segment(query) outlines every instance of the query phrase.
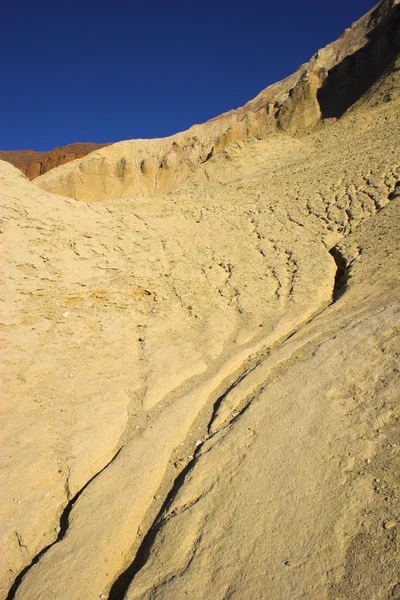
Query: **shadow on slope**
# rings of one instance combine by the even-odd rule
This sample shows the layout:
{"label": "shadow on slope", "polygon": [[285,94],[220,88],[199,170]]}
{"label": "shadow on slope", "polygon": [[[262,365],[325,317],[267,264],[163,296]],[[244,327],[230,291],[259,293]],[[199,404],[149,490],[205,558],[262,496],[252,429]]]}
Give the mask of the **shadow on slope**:
{"label": "shadow on slope", "polygon": [[400,50],[400,4],[393,8],[393,12],[390,18],[378,24],[367,36],[369,40],[366,45],[351,55],[347,56],[343,61],[329,71],[324,83],[317,93],[317,97],[320,107],[322,118],[339,118],[354,104],[360,99],[385,71],[396,58]]}

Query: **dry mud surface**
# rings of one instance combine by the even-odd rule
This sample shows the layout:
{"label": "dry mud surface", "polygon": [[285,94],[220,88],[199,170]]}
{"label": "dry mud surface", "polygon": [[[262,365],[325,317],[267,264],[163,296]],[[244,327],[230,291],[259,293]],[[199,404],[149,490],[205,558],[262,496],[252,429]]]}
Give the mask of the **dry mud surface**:
{"label": "dry mud surface", "polygon": [[[0,162],[2,267],[1,302],[3,404],[2,413],[1,599],[35,600],[166,599],[385,600],[400,598],[398,547],[400,527],[399,351],[400,313],[400,100],[393,90],[394,70],[338,121],[329,120],[309,134],[298,137],[276,132],[263,139],[249,137],[227,143],[205,162],[194,167],[170,193],[89,203],[53,194],[32,183],[8,163]],[[392,98],[381,102],[381,91],[391,84]],[[51,171],[61,179],[69,165]]]}

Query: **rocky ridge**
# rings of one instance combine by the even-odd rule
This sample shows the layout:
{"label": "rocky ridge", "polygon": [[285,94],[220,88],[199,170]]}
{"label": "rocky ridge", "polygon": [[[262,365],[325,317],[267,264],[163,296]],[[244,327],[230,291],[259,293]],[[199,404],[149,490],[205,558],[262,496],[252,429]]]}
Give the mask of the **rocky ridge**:
{"label": "rocky ridge", "polygon": [[[178,187],[197,167],[233,141],[250,138],[263,139],[280,131],[291,136],[302,136],[329,120],[338,118],[359,100],[396,60],[400,46],[399,30],[400,12],[398,0],[384,0],[343,33],[339,39],[320,50],[291,76],[267,88],[243,107],[224,114],[201,125],[195,125],[186,131],[164,139],[125,141],[93,153],[61,170],[53,171],[37,179],[36,184],[47,191],[87,201],[158,195],[170,192]],[[375,96],[375,102],[383,102],[391,95],[387,93]]]}

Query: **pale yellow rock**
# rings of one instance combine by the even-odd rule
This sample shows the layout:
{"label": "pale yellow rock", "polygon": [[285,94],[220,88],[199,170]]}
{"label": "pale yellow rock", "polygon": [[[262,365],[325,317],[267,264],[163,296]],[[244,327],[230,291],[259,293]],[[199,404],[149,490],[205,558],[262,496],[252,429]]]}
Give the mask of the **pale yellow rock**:
{"label": "pale yellow rock", "polygon": [[333,83],[318,70],[334,68],[350,53],[361,49],[373,24],[383,21],[396,3],[385,1],[288,79],[269,88],[243,108],[165,140],[135,140],[114,145],[50,172],[33,184],[7,163],[0,162],[2,272],[0,319],[3,347],[2,549],[0,599],[43,600],[230,598],[239,600],[305,598],[335,600],[390,597],[397,582],[395,527],[386,530],[383,524],[397,519],[398,471],[400,284],[399,246],[400,102],[396,61],[340,119],[320,123],[321,105],[315,101],[322,81]]}
{"label": "pale yellow rock", "polygon": [[[325,310],[257,366],[258,386],[249,385],[246,377],[239,385],[242,399],[250,403],[248,410],[226,428],[210,436],[164,512],[146,564],[133,580],[127,595],[129,599],[222,597],[229,592],[231,598],[293,597],[342,598],[385,597],[396,574],[398,556],[395,544],[388,546],[379,529],[377,513],[387,510],[388,504],[396,510],[396,498],[377,501],[372,479],[375,470],[387,464],[388,440],[398,428],[398,393],[400,382],[396,352],[400,322],[400,256],[395,252],[387,259],[387,248],[381,241],[390,237],[394,249],[400,242],[400,202],[395,201],[349,239],[349,244],[358,241],[364,252],[353,263],[348,291],[338,302]],[[375,528],[361,549],[365,556],[357,579],[350,577],[352,548],[361,534],[363,517],[374,513]],[[366,467],[362,457],[373,454],[376,467]],[[384,424],[378,438],[375,429],[377,412]],[[385,521],[384,529],[393,529],[397,522]],[[380,266],[385,259],[385,272]]]}

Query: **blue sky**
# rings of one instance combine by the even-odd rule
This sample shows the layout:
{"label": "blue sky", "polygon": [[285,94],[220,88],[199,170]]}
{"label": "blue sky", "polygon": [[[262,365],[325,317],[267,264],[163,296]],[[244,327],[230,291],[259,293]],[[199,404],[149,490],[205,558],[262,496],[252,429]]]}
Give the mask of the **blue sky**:
{"label": "blue sky", "polygon": [[323,0],[248,1],[204,0],[197,2],[178,0],[107,0],[72,0],[48,1],[6,0],[0,10],[0,49],[2,58],[0,108],[0,150],[25,149],[45,150],[77,141],[104,142],[135,138],[162,137],[185,129],[245,103],[270,84],[290,74],[321,47],[334,40],[349,26],[373,6],[373,0],[336,0],[328,3]]}

